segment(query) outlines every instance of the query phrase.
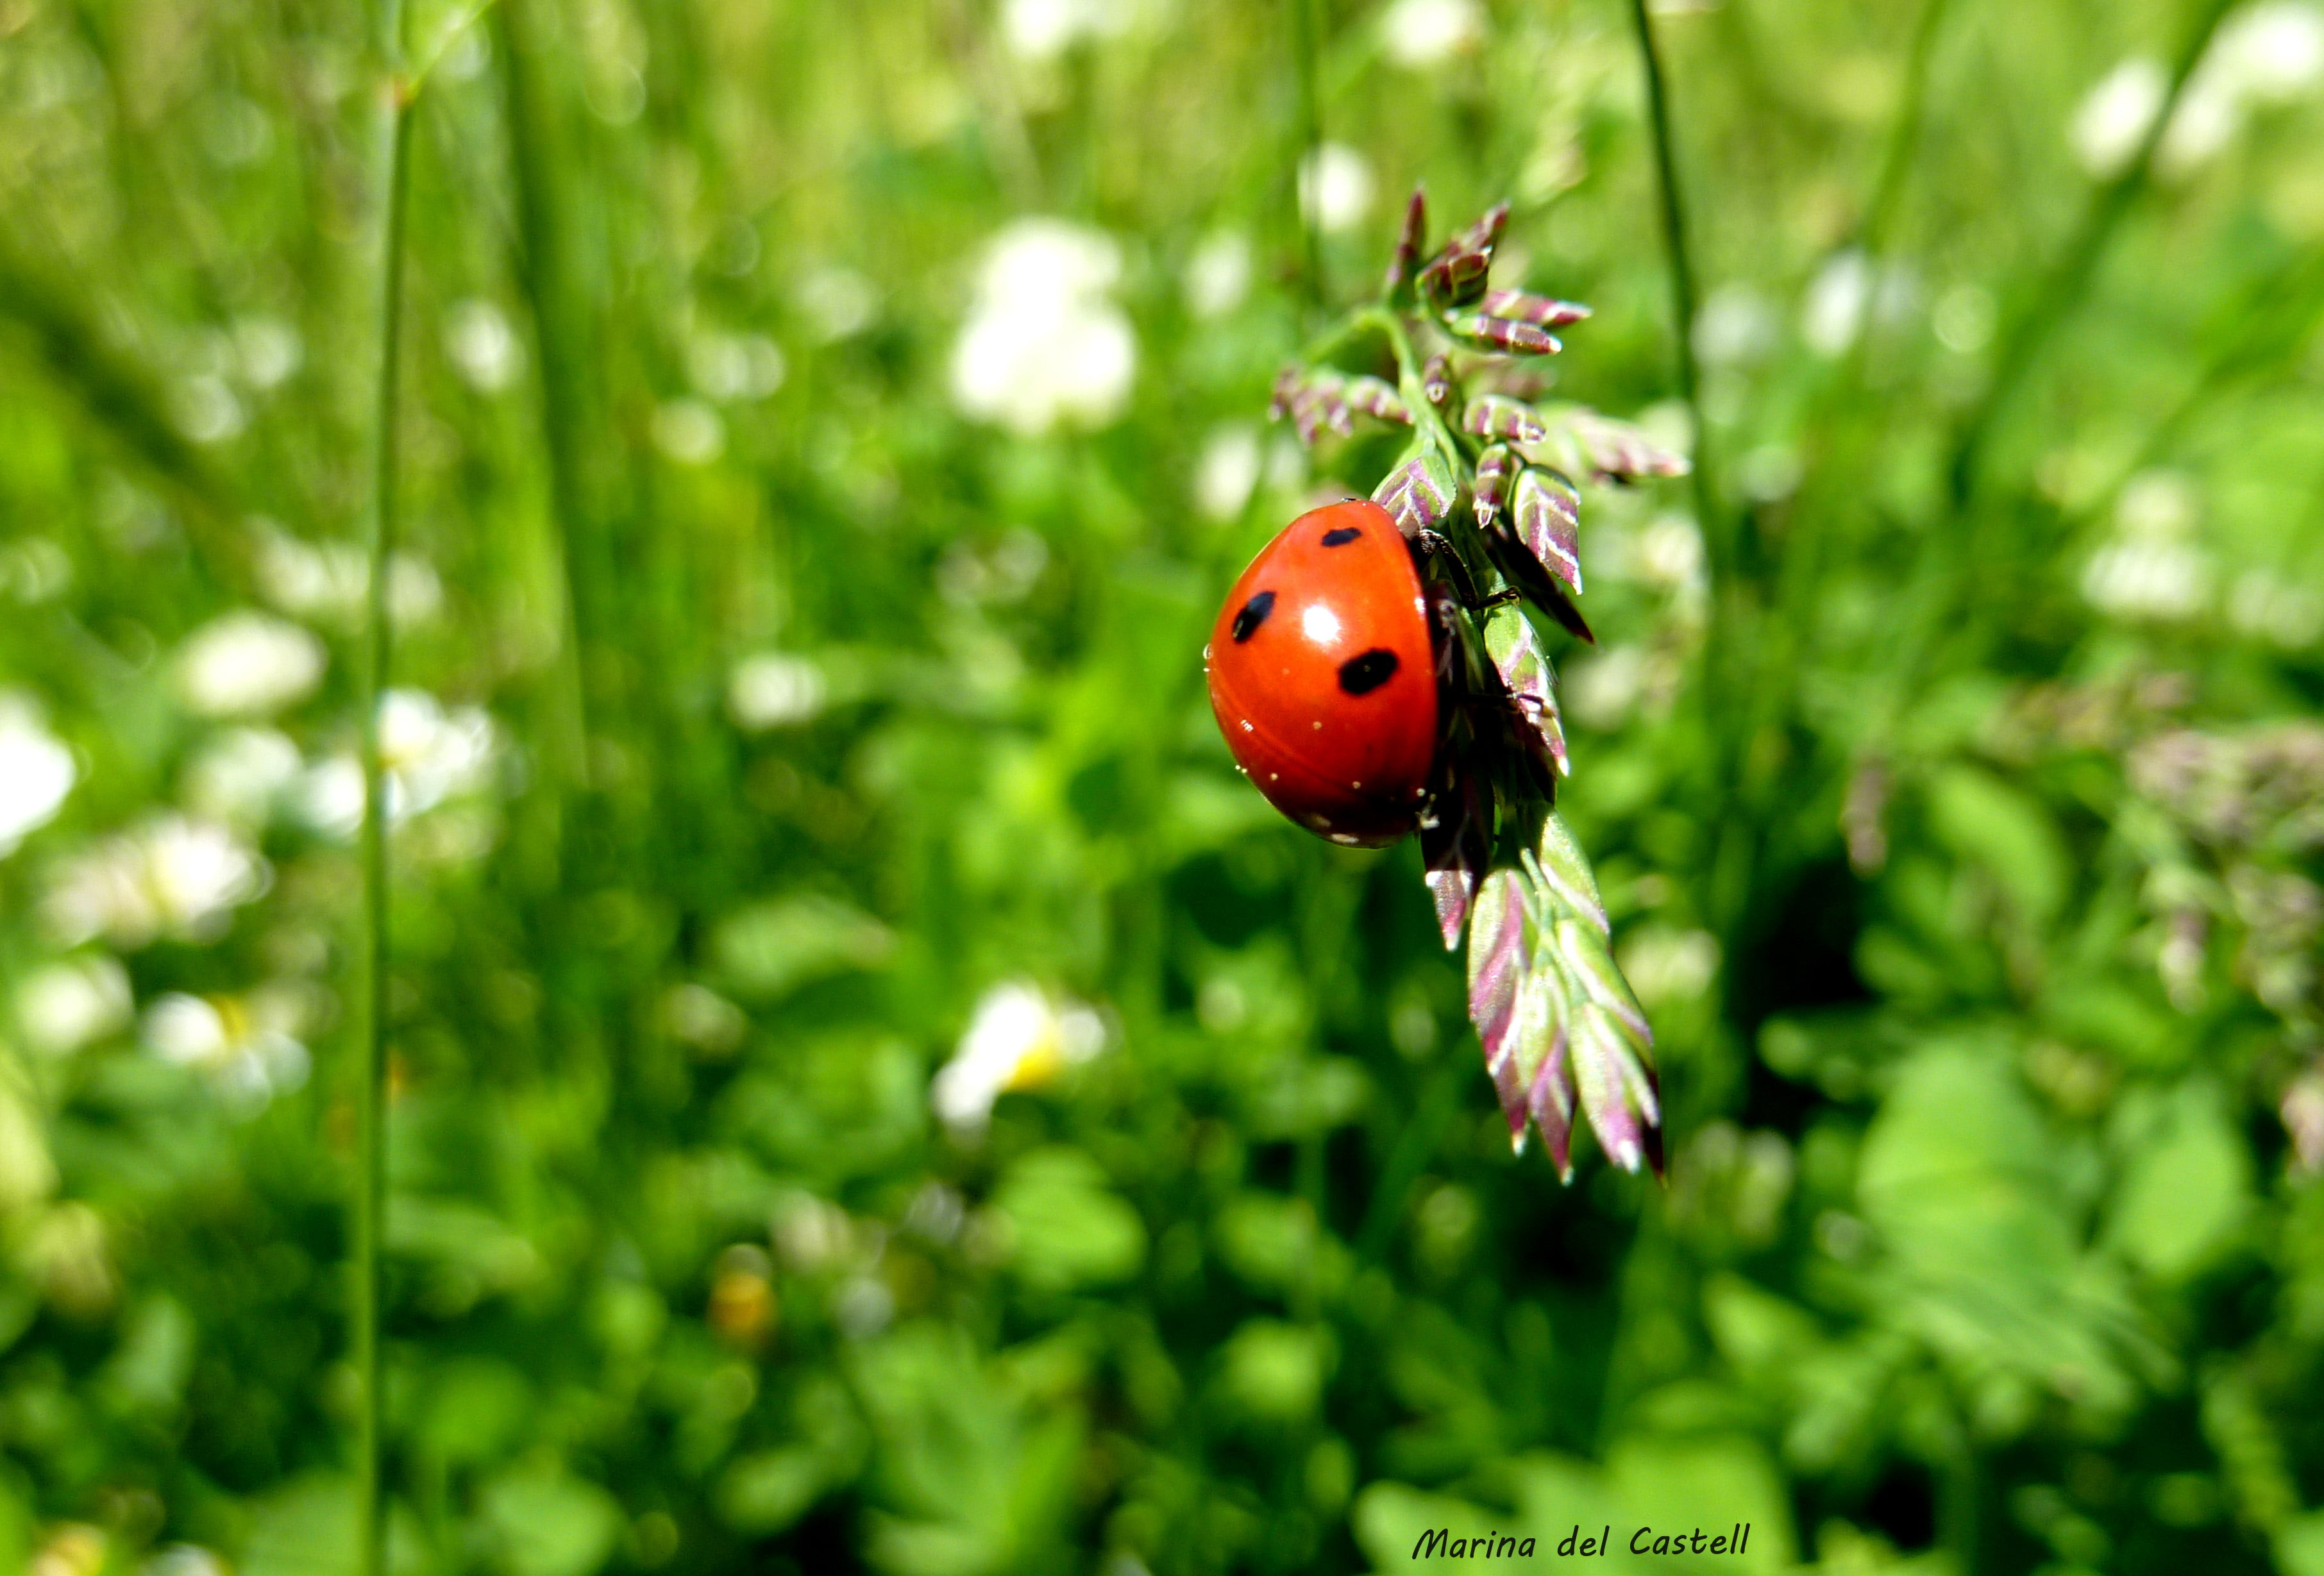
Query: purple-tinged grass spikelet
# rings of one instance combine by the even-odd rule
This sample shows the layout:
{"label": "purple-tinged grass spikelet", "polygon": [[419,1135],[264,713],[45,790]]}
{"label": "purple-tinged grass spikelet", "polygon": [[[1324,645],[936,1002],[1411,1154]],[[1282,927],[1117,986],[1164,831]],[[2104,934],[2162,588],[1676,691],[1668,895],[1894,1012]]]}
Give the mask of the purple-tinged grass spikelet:
{"label": "purple-tinged grass spikelet", "polygon": [[1563,350],[1562,341],[1532,324],[1493,317],[1481,312],[1454,310],[1444,315],[1445,327],[1455,337],[1506,354],[1528,355],[1552,355]]}
{"label": "purple-tinged grass spikelet", "polygon": [[1506,445],[1496,443],[1485,447],[1477,463],[1472,491],[1472,506],[1480,530],[1490,530],[1508,499],[1508,489],[1516,463],[1512,452]]}
{"label": "purple-tinged grass spikelet", "polygon": [[1514,522],[1518,541],[1547,569],[1578,594],[1582,590],[1582,573],[1578,556],[1579,493],[1562,475],[1540,467],[1527,466],[1517,477],[1514,497]]}
{"label": "purple-tinged grass spikelet", "polygon": [[1521,322],[1545,328],[1554,328],[1580,321],[1592,315],[1590,308],[1582,304],[1558,300],[1520,290],[1496,290],[1487,292],[1479,302],[1480,310],[1489,316]]}
{"label": "purple-tinged grass spikelet", "polygon": [[1539,413],[1524,402],[1501,395],[1489,394],[1471,400],[1462,414],[1462,429],[1472,434],[1521,444],[1539,440],[1548,430]]}

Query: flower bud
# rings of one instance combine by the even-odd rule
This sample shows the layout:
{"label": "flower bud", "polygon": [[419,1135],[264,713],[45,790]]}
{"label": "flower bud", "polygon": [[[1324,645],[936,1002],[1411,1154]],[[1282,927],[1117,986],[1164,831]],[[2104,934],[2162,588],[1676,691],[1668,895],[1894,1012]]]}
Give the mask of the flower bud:
{"label": "flower bud", "polygon": [[1431,445],[1420,444],[1381,482],[1372,497],[1390,512],[1407,539],[1439,526],[1450,513],[1457,496],[1458,481],[1449,462]]}
{"label": "flower bud", "polygon": [[1524,402],[1503,395],[1489,394],[1470,401],[1462,415],[1462,429],[1472,434],[1522,443],[1536,442],[1547,435],[1547,429],[1539,414]]}
{"label": "flower bud", "polygon": [[1350,410],[1384,420],[1410,425],[1413,418],[1402,397],[1395,388],[1383,380],[1367,375],[1356,375],[1347,378],[1343,390],[1345,401]]}
{"label": "flower bud", "polygon": [[1514,522],[1518,541],[1545,567],[1579,594],[1583,585],[1578,555],[1579,493],[1569,481],[1554,471],[1528,465],[1517,476],[1514,500]]}
{"label": "flower bud", "polygon": [[1526,323],[1545,328],[1556,327],[1582,320],[1591,315],[1588,306],[1519,290],[1489,290],[1479,302],[1479,310],[1491,317]]}
{"label": "flower bud", "polygon": [[1446,765],[1433,788],[1431,802],[1421,825],[1422,852],[1425,868],[1425,881],[1431,891],[1446,949],[1456,947],[1489,856],[1489,806],[1474,774]]}
{"label": "flower bud", "polygon": [[1452,392],[1449,356],[1441,352],[1428,358],[1422,370],[1423,393],[1432,406],[1442,406],[1449,400]]}
{"label": "flower bud", "polygon": [[1444,320],[1448,329],[1455,337],[1507,354],[1544,355],[1559,353],[1563,342],[1531,324],[1490,316],[1481,312],[1447,311]]}
{"label": "flower bud", "polygon": [[1490,529],[1507,501],[1509,484],[1516,464],[1511,451],[1506,445],[1496,443],[1484,449],[1477,462],[1473,491],[1473,507],[1480,529]]}
{"label": "flower bud", "polygon": [[1514,605],[1503,605],[1486,616],[1483,632],[1486,648],[1508,696],[1512,721],[1521,745],[1555,776],[1566,775],[1570,769],[1555,696],[1552,668],[1528,619]]}
{"label": "flower bud", "polygon": [[1403,230],[1383,285],[1383,294],[1391,304],[1403,305],[1410,303],[1425,231],[1425,190],[1416,187],[1407,204]]}
{"label": "flower bud", "polygon": [[1478,889],[1472,903],[1468,964],[1470,1016],[1477,1029],[1489,1066],[1501,1049],[1515,1018],[1517,989],[1526,962],[1526,907],[1518,871],[1504,868],[1489,873]]}
{"label": "flower bud", "polygon": [[1494,206],[1451,243],[1448,251],[1458,253],[1480,253],[1489,258],[1505,232],[1510,211],[1509,203],[1503,201]]}
{"label": "flower bud", "polygon": [[1563,818],[1553,811],[1547,817],[1536,857],[1543,889],[1559,905],[1594,926],[1603,935],[1610,935],[1608,917],[1590,862]]}
{"label": "flower bud", "polygon": [[1550,432],[1531,448],[1526,456],[1562,469],[1614,479],[1683,475],[1691,469],[1687,459],[1658,447],[1639,428],[1580,405],[1560,405],[1543,411]]}

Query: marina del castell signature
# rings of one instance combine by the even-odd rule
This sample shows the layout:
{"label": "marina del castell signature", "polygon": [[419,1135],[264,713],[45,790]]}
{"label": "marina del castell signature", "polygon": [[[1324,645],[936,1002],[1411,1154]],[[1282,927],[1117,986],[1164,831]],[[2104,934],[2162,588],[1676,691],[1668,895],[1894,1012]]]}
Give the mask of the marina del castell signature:
{"label": "marina del castell signature", "polygon": [[[1717,1532],[1692,1527],[1682,1532],[1641,1525],[1631,1532],[1626,1543],[1618,1543],[1610,1524],[1590,1535],[1577,1525],[1551,1552],[1559,1558],[1604,1557],[1613,1547],[1626,1547],[1630,1553],[1661,1555],[1741,1555],[1747,1552],[1752,1525],[1745,1521]],[[1455,1535],[1450,1527],[1424,1529],[1412,1552],[1412,1559],[1537,1558],[1537,1537],[1489,1532],[1471,1535]]]}

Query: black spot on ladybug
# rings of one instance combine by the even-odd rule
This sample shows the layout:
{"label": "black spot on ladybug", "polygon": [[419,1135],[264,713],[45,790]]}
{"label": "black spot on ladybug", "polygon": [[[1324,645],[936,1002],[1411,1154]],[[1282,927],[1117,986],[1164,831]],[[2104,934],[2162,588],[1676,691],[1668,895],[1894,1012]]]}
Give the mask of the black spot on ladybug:
{"label": "black spot on ladybug", "polygon": [[1236,643],[1247,642],[1270,613],[1276,600],[1276,594],[1269,589],[1259,593],[1250,599],[1237,613],[1231,627],[1231,637]]}
{"label": "black spot on ladybug", "polygon": [[1320,539],[1322,545],[1328,548],[1342,546],[1358,539],[1363,534],[1358,527],[1342,527],[1326,531]]}
{"label": "black spot on ladybug", "polygon": [[1384,649],[1373,649],[1351,659],[1340,666],[1338,673],[1340,686],[1344,692],[1351,696],[1360,696],[1370,692],[1387,682],[1397,670],[1398,659],[1394,652]]}

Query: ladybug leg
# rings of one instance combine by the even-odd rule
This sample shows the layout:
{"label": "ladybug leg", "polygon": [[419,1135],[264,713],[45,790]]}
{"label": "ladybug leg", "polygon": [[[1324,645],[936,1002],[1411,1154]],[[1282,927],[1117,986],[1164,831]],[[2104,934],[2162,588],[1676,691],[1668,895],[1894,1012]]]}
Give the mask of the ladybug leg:
{"label": "ladybug leg", "polygon": [[1506,589],[1481,598],[1466,565],[1448,539],[1436,531],[1424,528],[1416,532],[1412,542],[1416,555],[1442,564],[1462,606],[1473,613],[1518,601],[1520,594],[1514,589]]}

